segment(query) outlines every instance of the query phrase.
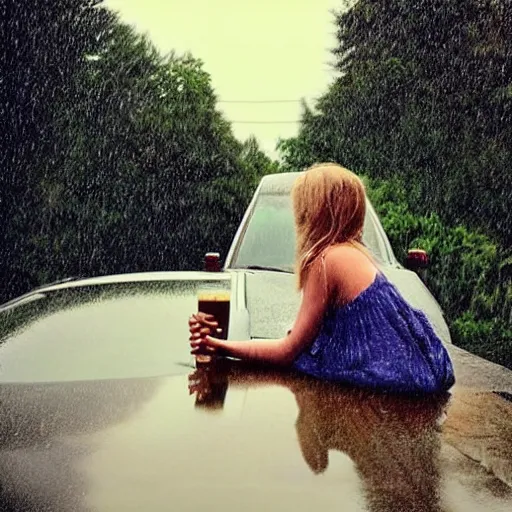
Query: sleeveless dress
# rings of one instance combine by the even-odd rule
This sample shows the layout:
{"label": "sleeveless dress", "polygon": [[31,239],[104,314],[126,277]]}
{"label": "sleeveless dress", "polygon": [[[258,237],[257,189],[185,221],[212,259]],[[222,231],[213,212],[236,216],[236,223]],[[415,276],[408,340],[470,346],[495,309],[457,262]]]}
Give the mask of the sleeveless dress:
{"label": "sleeveless dress", "polygon": [[299,355],[293,363],[296,370],[320,379],[361,387],[406,394],[433,394],[446,392],[455,382],[453,368],[448,353],[433,329],[424,313],[412,307],[382,273],[378,272],[373,283],[348,304],[343,306],[329,306],[320,331],[314,342]]}

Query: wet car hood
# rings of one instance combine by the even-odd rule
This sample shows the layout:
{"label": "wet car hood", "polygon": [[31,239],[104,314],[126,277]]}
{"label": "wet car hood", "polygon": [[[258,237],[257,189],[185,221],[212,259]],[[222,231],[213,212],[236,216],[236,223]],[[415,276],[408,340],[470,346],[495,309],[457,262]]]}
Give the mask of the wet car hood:
{"label": "wet car hood", "polygon": [[449,401],[418,402],[345,389],[289,374],[247,368],[222,370],[212,366],[170,377],[34,384],[8,384],[0,387],[2,414],[0,456],[1,510],[104,511],[110,510],[249,511],[315,510],[386,511],[402,510],[509,511],[512,504],[512,404],[498,396],[458,387]]}
{"label": "wet car hood", "polygon": [[[251,336],[255,338],[273,338],[283,336],[287,329],[292,325],[299,307],[301,298],[296,289],[296,281],[295,276],[291,274],[262,271],[245,271],[247,305],[251,315]],[[382,269],[387,278],[397,287],[400,292],[413,306],[425,312],[438,335],[446,344],[451,343],[451,338],[440,306],[415,273],[400,268],[386,267]]]}
{"label": "wet car hood", "polygon": [[[512,404],[508,399],[512,390],[510,372],[450,346],[458,381],[451,398],[420,402],[346,389],[295,375],[231,362],[195,369],[188,350],[187,317],[195,308],[197,292],[205,280],[160,281],[148,281],[55,287],[0,313],[0,510],[95,510],[280,510],[313,510],[394,511],[398,510],[505,511],[512,506]],[[241,286],[236,278],[229,278],[229,285]],[[207,286],[226,286],[212,279]]]}

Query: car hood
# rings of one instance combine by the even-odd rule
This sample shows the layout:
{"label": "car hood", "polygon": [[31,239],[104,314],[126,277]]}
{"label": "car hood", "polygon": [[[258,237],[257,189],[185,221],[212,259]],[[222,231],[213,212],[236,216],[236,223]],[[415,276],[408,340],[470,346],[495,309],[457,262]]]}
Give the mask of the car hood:
{"label": "car hood", "polygon": [[376,395],[342,388],[286,373],[254,368],[243,368],[228,362],[168,377],[31,384],[5,384],[0,387],[2,414],[0,452],[0,502],[3,510],[105,511],[110,510],[176,510],[183,511],[216,510],[281,511],[287,509],[337,511],[449,510],[455,512],[510,510],[512,503],[512,436],[512,404],[497,395],[457,387],[452,397],[424,402]]}
{"label": "car hood", "polygon": [[242,310],[243,280],[239,275],[217,277],[191,275],[182,279],[110,282],[54,287],[39,292],[40,298],[27,298],[0,313],[0,502],[2,510],[182,510],[303,510],[392,511],[397,510],[506,511],[512,504],[512,405],[507,399],[512,391],[511,372],[450,346],[458,382],[451,396],[422,402],[346,389],[282,371],[254,367],[231,361],[195,368],[188,346],[187,317],[195,308],[198,288],[231,286],[236,316]]}
{"label": "car hood", "polygon": [[[246,271],[246,288],[247,306],[251,316],[251,322],[250,333],[253,338],[279,338],[290,328],[294,321],[300,304],[301,297],[296,288],[296,280],[294,275],[283,273],[263,271]],[[411,305],[425,312],[439,337],[447,344],[451,343],[451,337],[440,306],[416,274],[405,269],[390,267],[386,267],[381,270]]]}

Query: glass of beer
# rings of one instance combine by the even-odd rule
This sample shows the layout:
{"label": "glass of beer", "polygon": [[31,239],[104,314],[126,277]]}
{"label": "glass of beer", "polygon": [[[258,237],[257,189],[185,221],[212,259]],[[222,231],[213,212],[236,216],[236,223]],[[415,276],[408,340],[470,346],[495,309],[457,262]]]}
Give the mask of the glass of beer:
{"label": "glass of beer", "polygon": [[[230,311],[230,295],[229,291],[220,289],[218,290],[213,289],[209,290],[200,290],[198,294],[198,311],[205,314],[213,315],[215,320],[218,324],[216,332],[211,332],[211,336],[217,338],[226,340],[228,336],[228,332]],[[196,367],[211,363],[213,359],[211,355],[205,354],[196,354]]]}
{"label": "glass of beer", "polygon": [[207,314],[213,315],[215,320],[218,324],[217,332],[212,332],[211,335],[217,338],[226,340],[228,336],[228,332],[230,311],[230,295],[229,291],[221,290],[201,290],[198,294],[198,311]]}

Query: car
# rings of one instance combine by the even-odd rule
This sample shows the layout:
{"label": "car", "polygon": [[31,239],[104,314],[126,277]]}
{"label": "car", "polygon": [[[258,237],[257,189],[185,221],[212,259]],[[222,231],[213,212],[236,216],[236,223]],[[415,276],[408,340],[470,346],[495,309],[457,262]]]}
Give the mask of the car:
{"label": "car", "polygon": [[[285,370],[222,359],[198,366],[190,354],[187,318],[197,307],[197,296],[203,289],[231,292],[229,338],[280,336],[293,319],[299,298],[289,260],[275,260],[257,251],[259,236],[270,252],[281,242],[270,237],[289,229],[289,210],[279,210],[282,217],[262,230],[266,191],[283,188],[276,201],[287,195],[279,180],[293,180],[291,176],[264,178],[242,222],[221,271],[136,273],[71,280],[42,287],[0,306],[0,510],[9,511],[244,510],[352,511],[439,510],[467,511],[510,510],[512,502],[512,372],[445,342],[454,363],[457,382],[449,395],[422,400],[375,393],[322,382]],[[364,238],[375,254],[371,232],[384,251],[379,257],[384,272],[419,305],[431,297],[418,276],[400,266],[371,207]],[[434,300],[429,306],[432,317],[438,310]]]}
{"label": "car", "polygon": [[[296,242],[291,196],[292,188],[301,171],[268,175],[263,177],[243,218],[225,261],[224,270],[232,272],[243,271],[248,308],[251,312],[250,336],[256,338],[279,338],[294,319],[301,298],[295,289],[294,265]],[[408,268],[401,265],[394,254],[393,250],[372,203],[368,199],[363,234],[363,241],[379,264],[383,272],[413,306],[424,311],[438,335],[445,344],[452,344],[451,336],[441,308],[421,278],[426,262],[425,252],[418,250],[411,250],[405,263]]]}

